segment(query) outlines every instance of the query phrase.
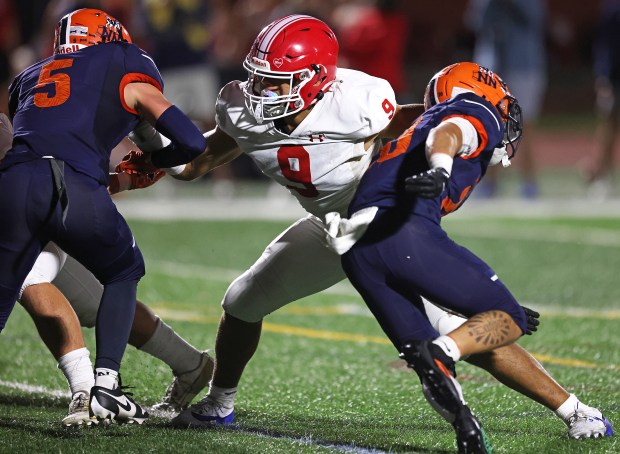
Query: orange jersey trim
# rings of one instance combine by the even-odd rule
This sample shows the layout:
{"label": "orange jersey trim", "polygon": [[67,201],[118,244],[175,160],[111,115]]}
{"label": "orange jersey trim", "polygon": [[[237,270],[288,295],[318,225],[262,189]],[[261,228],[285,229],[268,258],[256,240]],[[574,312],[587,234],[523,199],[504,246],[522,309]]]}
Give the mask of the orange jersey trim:
{"label": "orange jersey trim", "polygon": [[411,126],[396,139],[396,143],[392,141],[383,146],[377,159],[377,163],[383,162],[396,157],[406,152],[411,140],[411,138],[416,127],[424,117],[420,116]]}
{"label": "orange jersey trim", "polygon": [[488,142],[488,135],[483,125],[477,118],[470,116],[462,115],[458,115],[456,114],[445,117],[442,122],[454,117],[463,118],[470,122],[474,127],[480,139],[479,147],[473,152],[467,155],[462,154],[457,156],[463,159],[467,159],[472,158],[478,156],[483,149],[487,146]]}
{"label": "orange jersey trim", "polygon": [[133,114],[138,115],[138,112],[127,105],[124,98],[124,89],[128,84],[136,82],[147,83],[152,85],[158,89],[159,91],[163,93],[163,89],[159,82],[155,79],[147,75],[140,73],[129,73],[122,77],[119,87],[119,91],[120,99],[122,105],[124,109]]}

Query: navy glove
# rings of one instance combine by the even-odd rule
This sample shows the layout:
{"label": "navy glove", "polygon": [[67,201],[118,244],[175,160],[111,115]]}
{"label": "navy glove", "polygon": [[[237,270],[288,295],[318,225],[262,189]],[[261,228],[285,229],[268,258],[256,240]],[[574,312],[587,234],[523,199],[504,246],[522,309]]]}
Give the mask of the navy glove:
{"label": "navy glove", "polygon": [[527,318],[526,335],[531,335],[537,330],[540,323],[538,319],[541,315],[539,313],[529,308],[522,306],[522,307],[525,312]]}
{"label": "navy glove", "polygon": [[408,193],[431,199],[439,196],[444,190],[449,178],[448,172],[443,167],[438,167],[416,175],[410,176],[405,179],[405,189]]}

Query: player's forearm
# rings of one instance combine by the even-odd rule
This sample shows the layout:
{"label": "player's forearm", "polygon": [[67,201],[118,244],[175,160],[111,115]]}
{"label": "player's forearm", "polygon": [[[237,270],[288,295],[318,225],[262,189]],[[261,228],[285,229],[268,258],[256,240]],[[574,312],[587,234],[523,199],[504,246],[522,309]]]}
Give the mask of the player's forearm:
{"label": "player's forearm", "polygon": [[184,164],[189,162],[203,153],[207,145],[207,139],[202,135],[194,124],[176,106],[171,106],[158,118],[155,124],[155,129],[170,139],[172,143],[165,148],[153,151],[150,156],[151,161],[154,166],[161,168],[167,168]]}
{"label": "player's forearm", "polygon": [[423,104],[409,104],[405,105],[398,105],[393,118],[385,129],[380,133],[380,137],[383,138],[392,139],[397,137],[410,127],[414,120],[424,112],[424,108]]}
{"label": "player's forearm", "polygon": [[184,170],[180,173],[172,176],[176,179],[186,181],[194,180],[205,175],[212,170],[233,160],[241,154],[241,150],[237,148],[228,151],[217,155],[213,153],[208,148],[205,152],[186,165]]}
{"label": "player's forearm", "polygon": [[438,168],[442,168],[447,171],[448,176],[451,174],[453,159],[462,146],[462,134],[460,129],[455,125],[451,123],[443,123],[432,129],[426,141],[426,156],[431,169]]}

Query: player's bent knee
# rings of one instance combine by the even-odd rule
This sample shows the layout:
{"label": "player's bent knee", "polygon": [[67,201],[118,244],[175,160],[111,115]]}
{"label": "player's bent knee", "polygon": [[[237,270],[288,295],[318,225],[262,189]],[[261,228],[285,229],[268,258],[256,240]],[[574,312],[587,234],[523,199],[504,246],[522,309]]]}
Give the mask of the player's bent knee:
{"label": "player's bent knee", "polygon": [[221,303],[224,311],[236,318],[249,323],[254,323],[262,320],[266,314],[262,303],[264,299],[264,294],[252,284],[251,280],[247,278],[250,272],[246,272],[232,283],[229,287]]}
{"label": "player's bent knee", "polygon": [[527,327],[527,317],[522,307],[518,304],[507,307],[497,309],[507,314],[521,331],[522,335],[525,334]]}

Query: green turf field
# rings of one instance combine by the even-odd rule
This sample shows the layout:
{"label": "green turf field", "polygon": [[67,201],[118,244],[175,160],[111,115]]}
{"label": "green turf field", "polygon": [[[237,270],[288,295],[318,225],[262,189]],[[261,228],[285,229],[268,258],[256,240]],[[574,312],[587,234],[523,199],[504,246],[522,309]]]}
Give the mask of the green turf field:
{"label": "green turf field", "polygon": [[[426,404],[414,373],[405,369],[362,302],[349,285],[343,283],[323,293],[297,302],[267,318],[261,345],[243,378],[237,400],[236,428],[203,431],[168,428],[167,419],[152,417],[145,426],[123,426],[65,429],[59,424],[69,405],[64,378],[38,338],[33,324],[22,309],[17,306],[0,338],[0,453],[86,452],[90,453],[171,452],[258,453],[340,452],[363,453],[400,452],[455,453],[454,430]],[[563,385],[587,403],[601,408],[619,431],[620,427],[620,219],[506,219],[487,217],[483,220],[449,218],[444,224],[453,237],[488,261],[521,302],[542,312],[540,332],[522,339],[521,344],[530,350]],[[139,286],[139,297],[196,347],[212,348],[220,312],[219,302],[229,282],[255,259],[269,241],[286,226],[287,222],[227,221],[130,222],[147,261],[147,274]],[[550,411],[504,387],[482,371],[462,362],[458,370],[466,398],[486,429],[496,453],[620,453],[619,437],[581,441],[567,440],[565,426]],[[157,403],[172,378],[167,366],[129,346],[122,369],[124,383],[134,386],[134,398],[147,405]],[[86,339],[94,359],[94,331],[85,329]]]}

